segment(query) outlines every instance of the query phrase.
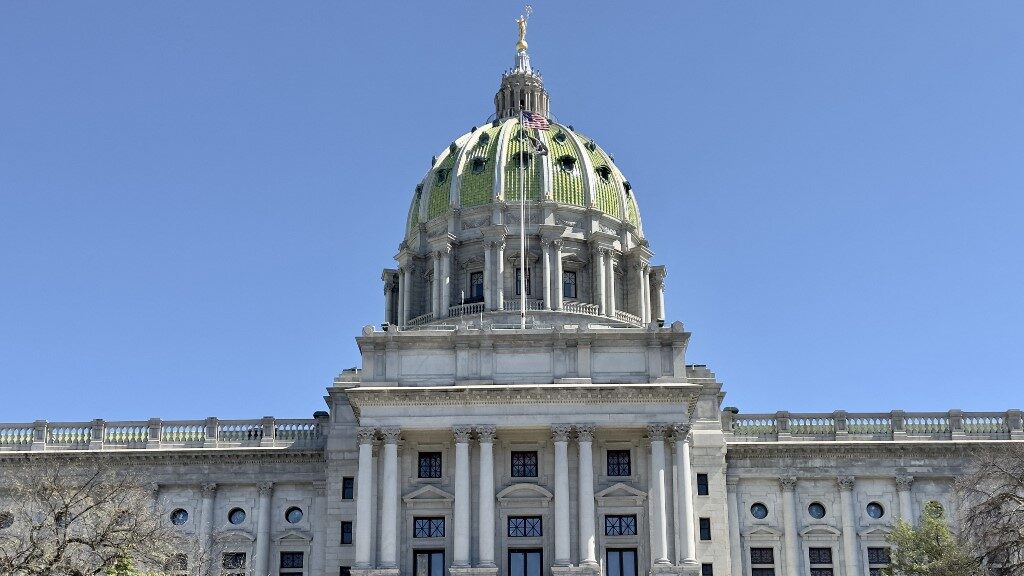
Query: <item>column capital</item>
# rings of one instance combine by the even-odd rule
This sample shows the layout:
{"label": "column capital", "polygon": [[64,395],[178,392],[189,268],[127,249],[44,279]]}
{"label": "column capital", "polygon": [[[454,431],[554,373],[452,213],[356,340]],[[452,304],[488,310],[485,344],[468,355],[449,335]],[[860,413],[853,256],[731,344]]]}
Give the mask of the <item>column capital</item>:
{"label": "column capital", "polygon": [[569,436],[571,430],[571,426],[566,424],[555,424],[551,426],[551,436],[553,441],[558,442],[568,442]]}
{"label": "column capital", "polygon": [[648,436],[651,441],[664,441],[668,429],[668,425],[662,424],[650,424],[647,428]]}
{"label": "column capital", "polygon": [[673,431],[673,435],[676,441],[689,442],[689,434],[692,426],[688,423],[677,423],[672,425]]}
{"label": "column capital", "polygon": [[205,497],[212,497],[216,492],[218,485],[215,483],[206,483],[201,486],[202,495]]}
{"label": "column capital", "polygon": [[837,482],[838,486],[841,491],[852,491],[854,487],[855,483],[855,476],[841,476],[837,478]]}
{"label": "column capital", "polygon": [[357,431],[358,444],[373,444],[376,439],[376,429],[372,427],[360,427]]}
{"label": "column capital", "polygon": [[735,492],[738,487],[740,481],[739,477],[727,477],[726,480],[727,492]]}
{"label": "column capital", "polygon": [[493,443],[496,435],[496,427],[492,425],[480,425],[474,427],[479,443]]}
{"label": "column capital", "polygon": [[593,441],[595,426],[587,424],[589,425],[575,425],[577,442],[591,442]]}
{"label": "column capital", "polygon": [[274,483],[270,481],[265,481],[258,484],[258,492],[260,496],[269,496],[272,494]]}
{"label": "column capital", "polygon": [[554,239],[550,242],[554,247],[559,248],[564,244],[563,240],[559,238],[560,239]]}
{"label": "column capital", "polygon": [[779,478],[779,481],[781,489],[786,492],[793,492],[795,489],[798,481],[795,476],[784,476]]}
{"label": "column capital", "polygon": [[455,439],[457,443],[468,443],[470,440],[473,428],[469,426],[456,426],[452,428]]}
{"label": "column capital", "polygon": [[895,481],[897,489],[897,491],[901,492],[910,491],[914,481],[914,477],[909,475],[899,475],[895,477]]}
{"label": "column capital", "polygon": [[400,441],[401,429],[397,427],[390,427],[388,428],[382,428],[380,431],[382,437],[385,444],[396,444]]}

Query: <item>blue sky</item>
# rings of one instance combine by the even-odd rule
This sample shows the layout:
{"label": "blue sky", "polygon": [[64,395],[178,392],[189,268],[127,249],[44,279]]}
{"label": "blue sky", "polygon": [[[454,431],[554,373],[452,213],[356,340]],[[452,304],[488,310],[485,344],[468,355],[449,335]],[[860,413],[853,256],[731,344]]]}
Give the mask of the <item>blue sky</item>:
{"label": "blue sky", "polygon": [[[519,4],[504,2],[8,2],[0,10],[0,421],[232,417],[306,417],[325,406],[321,398],[335,373],[359,363],[354,335],[383,315],[379,271],[392,263],[411,196],[432,155],[489,115],[501,72],[512,64]],[[1013,1],[537,2],[528,37],[534,64],[544,73],[555,116],[583,131],[612,153],[634,187],[657,263],[666,264],[668,313],[693,332],[687,362],[710,364],[741,411],[1003,410],[1022,406],[1024,302],[1024,105],[1024,3]]]}

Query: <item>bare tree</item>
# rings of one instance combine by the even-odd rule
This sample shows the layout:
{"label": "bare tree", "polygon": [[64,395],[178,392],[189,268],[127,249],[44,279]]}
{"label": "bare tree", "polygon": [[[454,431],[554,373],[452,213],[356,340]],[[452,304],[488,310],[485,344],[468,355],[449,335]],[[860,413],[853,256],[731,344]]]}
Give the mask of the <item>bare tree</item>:
{"label": "bare tree", "polygon": [[1024,576],[1024,446],[1016,443],[989,447],[978,451],[963,476],[957,479],[955,489],[959,502],[959,507],[961,535],[966,538],[977,557],[981,559],[991,576]]}
{"label": "bare tree", "polygon": [[167,521],[155,501],[155,489],[148,479],[134,470],[128,458],[101,457],[88,459],[65,457],[28,458],[14,467],[0,467],[0,574],[22,576],[92,576],[123,571],[127,566],[139,573],[160,574],[176,571],[186,562],[194,569],[206,565],[196,541],[183,534]]}

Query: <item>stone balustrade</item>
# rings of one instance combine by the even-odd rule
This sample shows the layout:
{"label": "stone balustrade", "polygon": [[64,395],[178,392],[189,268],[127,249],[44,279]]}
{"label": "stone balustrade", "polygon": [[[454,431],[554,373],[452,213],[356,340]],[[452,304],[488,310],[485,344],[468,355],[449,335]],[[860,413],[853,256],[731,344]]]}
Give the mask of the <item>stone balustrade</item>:
{"label": "stone balustrade", "polygon": [[202,420],[163,420],[156,418],[145,421],[111,422],[99,419],[88,422],[51,422],[40,420],[33,423],[15,424],[0,424],[0,452],[31,451],[152,449],[163,450],[207,448],[212,449],[255,448],[322,448],[327,428],[328,414],[319,412],[314,419],[277,419],[273,417],[245,420],[221,420],[213,417]]}
{"label": "stone balustrade", "polygon": [[731,410],[722,411],[722,425],[728,442],[841,441],[966,440],[1024,440],[1024,424],[1021,410],[1013,409],[1005,412],[965,412],[958,410],[912,413],[897,410],[886,413],[849,413],[845,412],[794,414],[782,411],[771,414],[738,414]]}

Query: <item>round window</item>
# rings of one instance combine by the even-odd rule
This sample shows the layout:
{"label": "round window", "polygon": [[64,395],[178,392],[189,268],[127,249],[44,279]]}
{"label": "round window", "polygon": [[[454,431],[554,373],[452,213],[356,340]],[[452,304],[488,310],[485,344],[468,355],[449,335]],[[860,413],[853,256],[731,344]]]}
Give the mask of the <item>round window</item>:
{"label": "round window", "polygon": [[12,513],[4,511],[6,512],[0,512],[0,530],[9,528],[13,525],[14,521],[14,517]]}
{"label": "round window", "polygon": [[474,174],[479,174],[483,172],[485,168],[486,164],[486,160],[483,158],[473,158],[471,165],[471,172]]}
{"label": "round window", "polygon": [[245,511],[240,508],[234,508],[229,512],[228,517],[229,522],[234,525],[238,525],[243,523],[246,519],[246,515]]}
{"label": "round window", "polygon": [[172,524],[177,525],[183,525],[188,521],[189,515],[187,511],[179,508],[171,512],[170,517]]}
{"label": "round window", "polygon": [[750,511],[752,516],[758,519],[765,519],[768,514],[768,507],[764,504],[759,502],[751,505]]}
{"label": "round window", "polygon": [[866,506],[866,511],[869,516],[874,519],[878,519],[884,516],[885,511],[883,506],[877,502],[871,502]]}
{"label": "round window", "polygon": [[816,519],[822,519],[826,514],[826,509],[824,505],[818,502],[814,502],[808,506],[808,512],[810,516]]}
{"label": "round window", "polygon": [[302,520],[303,516],[303,512],[301,508],[295,507],[291,507],[286,510],[285,517],[288,523],[294,524],[298,523]]}

